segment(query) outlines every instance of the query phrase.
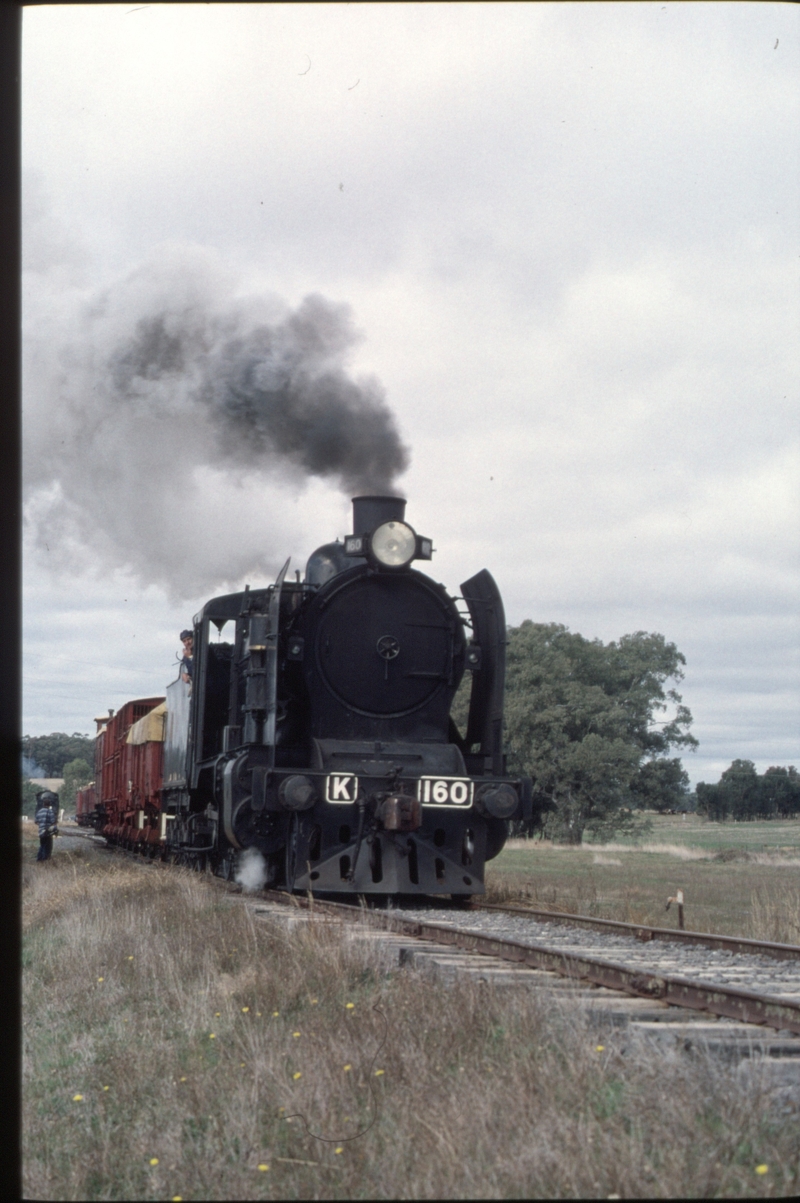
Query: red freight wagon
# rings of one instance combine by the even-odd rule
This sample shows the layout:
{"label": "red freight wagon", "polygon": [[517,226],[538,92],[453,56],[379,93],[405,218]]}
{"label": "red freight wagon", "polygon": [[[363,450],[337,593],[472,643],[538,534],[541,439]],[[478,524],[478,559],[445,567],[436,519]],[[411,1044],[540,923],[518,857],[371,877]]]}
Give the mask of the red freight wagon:
{"label": "red freight wagon", "polygon": [[161,817],[161,795],[166,704],[163,696],[127,702],[106,724],[97,737],[96,766],[99,770],[96,785],[100,808],[104,817],[101,832],[126,846],[156,851],[163,836]]}
{"label": "red freight wagon", "polygon": [[96,801],[97,797],[94,781],[84,788],[76,792],[76,820],[79,826],[90,827],[95,825],[94,819],[96,808]]}
{"label": "red freight wagon", "polygon": [[94,781],[76,794],[76,819],[79,825],[86,827],[92,827],[98,831],[102,830],[106,820],[105,812],[101,804],[104,737],[106,728],[115,711],[110,709],[107,715],[95,717],[97,732],[94,748]]}

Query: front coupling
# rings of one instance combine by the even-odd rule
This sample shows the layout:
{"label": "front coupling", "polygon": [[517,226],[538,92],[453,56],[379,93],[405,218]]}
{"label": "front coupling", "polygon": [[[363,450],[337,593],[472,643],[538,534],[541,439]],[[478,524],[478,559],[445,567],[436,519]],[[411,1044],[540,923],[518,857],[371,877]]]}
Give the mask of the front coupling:
{"label": "front coupling", "polygon": [[418,830],[422,823],[422,811],[421,804],[416,797],[402,794],[393,794],[383,798],[376,808],[376,817],[387,831],[411,832]]}

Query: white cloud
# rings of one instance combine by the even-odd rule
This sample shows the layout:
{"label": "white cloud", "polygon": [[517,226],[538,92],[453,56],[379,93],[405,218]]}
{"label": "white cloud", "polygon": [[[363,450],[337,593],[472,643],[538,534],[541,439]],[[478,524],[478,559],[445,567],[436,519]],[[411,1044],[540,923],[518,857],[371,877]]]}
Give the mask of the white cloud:
{"label": "white cloud", "polygon": [[[798,13],[793,5],[155,5],[133,13],[114,5],[27,8],[24,15],[26,441],[28,479],[50,480],[58,456],[80,456],[73,411],[51,399],[75,394],[75,364],[52,352],[84,341],[80,372],[100,345],[84,319],[86,301],[152,258],[158,245],[203,248],[209,304],[223,294],[278,296],[294,307],[311,291],[350,304],[365,340],[353,350],[349,371],[379,377],[414,457],[402,483],[413,524],[436,539],[433,574],[452,587],[486,564],[502,584],[509,618],[557,621],[606,640],[635,629],[660,630],[688,655],[684,690],[703,747],[686,767],[707,780],[736,754],[765,762],[798,762],[797,621],[797,282],[800,184],[794,146],[800,96]],[[86,578],[75,542],[64,544],[75,580],[48,574],[49,553],[28,553],[29,672],[25,711],[41,731],[71,725],[57,716],[103,708],[100,686],[133,693],[170,656],[185,610],[156,589]],[[150,559],[174,563],[184,528],[226,550],[216,575],[235,585],[255,570],[267,579],[290,551],[299,565],[316,544],[346,531],[347,503],[323,481],[301,488],[282,471],[237,481],[198,453],[204,432],[182,436],[180,395],[167,394],[157,435],[143,432],[162,498],[180,520],[153,525],[145,489]],[[97,537],[117,542],[115,563],[145,564],[130,553],[139,510],[98,513]],[[124,478],[128,425],[94,439],[104,456],[91,472]],[[58,691],[46,694],[54,630],[59,648]],[[136,614],[124,656],[117,634],[128,610]],[[201,577],[187,570],[181,583],[199,605]],[[117,296],[114,321],[126,320],[129,292]],[[135,646],[145,627],[162,633]]]}

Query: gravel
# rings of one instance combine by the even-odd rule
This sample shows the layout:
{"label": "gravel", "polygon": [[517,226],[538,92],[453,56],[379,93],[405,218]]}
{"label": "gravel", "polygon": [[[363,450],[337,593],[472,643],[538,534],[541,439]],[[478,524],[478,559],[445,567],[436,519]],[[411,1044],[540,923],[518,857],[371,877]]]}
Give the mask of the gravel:
{"label": "gravel", "polygon": [[404,907],[396,913],[403,920],[433,923],[448,927],[502,938],[533,946],[539,946],[633,967],[643,971],[681,977],[743,989],[780,998],[800,1001],[800,962],[778,961],[770,957],[737,953],[662,940],[643,943],[628,935],[593,931],[560,922],[556,923],[496,912],[459,914],[451,909]]}

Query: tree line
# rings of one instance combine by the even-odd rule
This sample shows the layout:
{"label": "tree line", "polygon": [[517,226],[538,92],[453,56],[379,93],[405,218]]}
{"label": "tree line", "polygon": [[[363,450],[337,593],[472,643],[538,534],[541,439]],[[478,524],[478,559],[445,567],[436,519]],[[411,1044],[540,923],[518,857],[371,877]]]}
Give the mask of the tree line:
{"label": "tree line", "polygon": [[722,774],[718,784],[698,783],[696,789],[697,811],[710,819],[720,821],[731,819],[740,821],[747,820],[791,817],[800,814],[800,776],[795,767],[770,767],[762,774],[758,774],[752,761],[737,759]]}
{"label": "tree line", "polygon": [[94,739],[81,733],[66,734],[61,731],[39,736],[23,736],[21,742],[22,764],[22,814],[34,815],[36,807],[36,795],[41,787],[33,784],[29,777],[46,778],[64,778],[64,784],[59,791],[59,805],[68,812],[74,810],[77,792],[94,778]]}
{"label": "tree line", "polygon": [[46,735],[38,736],[23,735],[21,742],[21,752],[30,776],[49,778],[58,778],[64,775],[64,767],[70,761],[79,758],[92,764],[94,753],[94,738],[77,732],[69,735],[60,731]]}

